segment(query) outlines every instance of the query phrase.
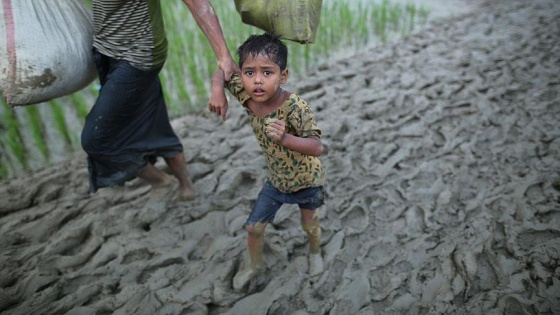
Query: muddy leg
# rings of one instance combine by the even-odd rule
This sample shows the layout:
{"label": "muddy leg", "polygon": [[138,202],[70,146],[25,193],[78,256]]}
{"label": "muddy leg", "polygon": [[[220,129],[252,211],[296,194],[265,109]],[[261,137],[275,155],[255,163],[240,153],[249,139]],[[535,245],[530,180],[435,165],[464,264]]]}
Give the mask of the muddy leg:
{"label": "muddy leg", "polygon": [[247,242],[250,261],[250,265],[237,273],[233,280],[233,286],[235,290],[239,290],[256,274],[265,270],[265,266],[263,258],[264,237],[264,233],[267,223],[258,223],[253,226],[245,226],[248,233],[247,238]]}
{"label": "muddy leg", "polygon": [[169,186],[172,182],[172,178],[165,173],[156,168],[152,163],[148,163],[146,168],[138,174],[138,177],[145,181],[152,186],[152,189],[158,189],[163,188]]}
{"label": "muddy leg", "polygon": [[194,199],[196,194],[192,182],[190,181],[188,171],[187,171],[185,158],[183,152],[181,152],[170,158],[164,159],[174,175],[179,181],[178,198],[179,201],[185,201]]}
{"label": "muddy leg", "polygon": [[321,254],[320,240],[321,236],[321,228],[319,224],[319,219],[317,215],[317,210],[314,211],[306,209],[301,209],[301,223],[304,230],[307,236],[309,243],[309,254],[308,258],[309,268],[309,274],[312,276],[319,274],[323,271],[323,260]]}

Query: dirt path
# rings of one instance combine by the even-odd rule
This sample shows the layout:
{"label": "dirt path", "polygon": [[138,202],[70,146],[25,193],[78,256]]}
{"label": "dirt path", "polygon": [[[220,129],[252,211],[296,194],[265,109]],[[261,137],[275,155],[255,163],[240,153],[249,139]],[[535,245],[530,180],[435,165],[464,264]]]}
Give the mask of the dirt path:
{"label": "dirt path", "polygon": [[233,292],[231,282],[245,251],[245,232],[241,229],[263,181],[263,164],[244,112],[236,105],[224,125],[208,115],[184,117],[174,123],[185,144],[191,172],[200,195],[194,202],[171,205],[159,214],[144,211],[149,189],[137,180],[119,189],[106,189],[93,196],[88,196],[84,156],[1,185],[0,198],[0,310],[4,314],[454,314],[560,314],[560,51],[560,4],[555,0],[493,1],[474,13],[438,23],[410,37],[322,67],[316,73],[292,85],[315,110],[330,150],[322,159],[328,171],[328,202],[321,214],[326,271],[315,280],[308,277],[305,257],[307,246],[296,208],[285,206],[267,232],[265,251],[268,273],[253,280],[244,292]]}

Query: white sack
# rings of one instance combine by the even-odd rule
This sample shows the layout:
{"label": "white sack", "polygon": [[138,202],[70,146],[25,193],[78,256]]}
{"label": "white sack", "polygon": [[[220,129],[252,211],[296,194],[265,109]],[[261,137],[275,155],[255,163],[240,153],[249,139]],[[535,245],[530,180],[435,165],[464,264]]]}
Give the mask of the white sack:
{"label": "white sack", "polygon": [[83,0],[2,0],[0,4],[0,92],[11,106],[34,104],[70,94],[83,88],[95,79],[96,73],[92,52],[93,30],[91,10]]}

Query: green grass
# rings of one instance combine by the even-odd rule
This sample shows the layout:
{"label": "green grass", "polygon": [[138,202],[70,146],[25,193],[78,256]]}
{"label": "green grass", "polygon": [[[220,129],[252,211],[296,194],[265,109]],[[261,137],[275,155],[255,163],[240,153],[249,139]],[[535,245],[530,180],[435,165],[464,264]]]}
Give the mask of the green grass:
{"label": "green grass", "polygon": [[[342,0],[323,0],[320,22],[314,44],[307,45],[286,41],[289,51],[288,67],[292,76],[298,77],[316,68],[319,64],[343,53],[351,53],[393,37],[409,33],[414,27],[427,21],[429,12],[425,7],[418,7],[411,3],[404,5],[392,3],[388,0],[370,1]],[[33,105],[22,110],[12,110],[2,101],[0,109],[0,179],[16,176],[56,161],[53,156],[61,157],[60,152],[52,152],[53,148],[67,148],[68,156],[81,148],[79,138],[85,117],[96,99],[98,80],[88,87],[77,93],[43,104]],[[162,5],[169,44],[168,59],[160,75],[171,118],[206,110],[209,95],[211,75],[217,66],[213,52],[203,33],[199,30],[187,7],[180,1],[162,1]],[[235,49],[251,34],[263,33],[259,29],[241,23],[233,1],[217,1],[213,3],[225,34],[227,44],[235,58]],[[57,141],[57,145],[51,145],[48,141]]]}
{"label": "green grass", "polygon": [[32,146],[38,151],[40,155],[39,158],[45,160],[48,164],[49,160],[49,150],[46,142],[44,128],[44,124],[40,114],[38,106],[28,106],[24,107],[25,115],[27,120],[25,124],[30,132],[33,142]]}
{"label": "green grass", "polygon": [[65,120],[64,110],[61,104],[58,101],[54,100],[48,103],[53,117],[54,128],[58,131],[60,136],[63,140],[66,145],[71,148],[73,143],[72,138],[72,134]]}
{"label": "green grass", "polygon": [[25,171],[29,170],[29,165],[26,158],[23,138],[20,131],[20,125],[15,113],[8,106],[2,98],[1,102],[0,121],[0,143],[1,147],[0,156],[0,165],[2,165],[2,175],[5,177],[19,171]]}

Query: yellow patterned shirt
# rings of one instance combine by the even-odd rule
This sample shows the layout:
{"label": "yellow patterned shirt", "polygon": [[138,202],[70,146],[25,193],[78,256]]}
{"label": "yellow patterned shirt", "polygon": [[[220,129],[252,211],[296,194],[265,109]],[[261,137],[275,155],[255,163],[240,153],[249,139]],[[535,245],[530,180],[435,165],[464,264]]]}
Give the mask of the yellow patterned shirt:
{"label": "yellow patterned shirt", "polygon": [[248,109],[245,103],[250,97],[244,89],[239,75],[234,75],[226,85],[227,89],[231,92],[244,107],[249,115],[252,128],[265,158],[267,169],[267,178],[276,188],[283,192],[294,192],[304,188],[315,187],[324,185],[325,179],[325,172],[319,158],[288,149],[266,136],[265,119],[270,118],[282,120],[286,125],[286,132],[299,137],[321,136],[321,132],[316,123],[313,113],[305,101],[296,94],[292,93],[279,108],[262,118],[255,115]]}

